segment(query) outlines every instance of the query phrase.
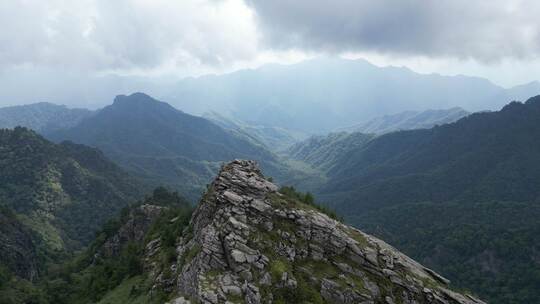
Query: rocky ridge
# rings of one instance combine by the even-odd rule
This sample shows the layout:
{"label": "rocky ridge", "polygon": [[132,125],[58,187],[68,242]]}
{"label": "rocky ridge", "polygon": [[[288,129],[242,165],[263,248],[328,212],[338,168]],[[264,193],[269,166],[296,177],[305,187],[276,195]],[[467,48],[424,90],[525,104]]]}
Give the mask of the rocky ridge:
{"label": "rocky ridge", "polygon": [[101,255],[106,256],[104,257],[118,256],[124,245],[130,242],[135,242],[139,243],[143,241],[147,232],[156,219],[169,208],[150,204],[144,204],[134,209],[130,212],[126,221],[111,238],[107,239],[101,248]]}
{"label": "rocky ridge", "polygon": [[[170,303],[297,303],[301,302],[322,303],[411,303],[464,304],[485,303],[475,298],[449,290],[447,279],[416,262],[382,241],[333,219],[318,211],[313,207],[291,199],[279,193],[276,185],[265,179],[255,162],[236,160],[222,167],[218,176],[208,189],[194,213],[189,226],[178,241],[176,263],[170,267],[173,280],[162,280],[162,274],[155,274],[155,288],[162,288],[164,284],[178,296]],[[150,242],[148,247],[155,247],[155,242]],[[149,252],[155,252],[155,248],[147,248]]]}

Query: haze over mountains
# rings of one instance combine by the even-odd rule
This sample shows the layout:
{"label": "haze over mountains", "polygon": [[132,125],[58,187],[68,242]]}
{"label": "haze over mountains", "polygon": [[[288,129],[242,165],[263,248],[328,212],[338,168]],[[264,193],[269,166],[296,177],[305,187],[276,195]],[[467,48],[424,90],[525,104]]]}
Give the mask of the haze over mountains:
{"label": "haze over mountains", "polygon": [[[352,60],[332,58],[319,58],[289,65],[268,65],[252,70],[241,70],[229,74],[204,76],[185,79],[175,83],[163,82],[158,85],[151,85],[141,79],[132,80],[128,77],[122,81],[128,83],[133,82],[134,86],[118,85],[111,88],[143,88],[145,92],[169,103],[187,113],[199,115],[210,112],[251,125],[282,128],[293,131],[310,134],[321,134],[338,129],[366,122],[377,117],[396,114],[407,111],[420,111],[446,109],[459,107],[469,112],[500,109],[506,103],[513,100],[523,100],[540,93],[540,83],[534,82],[506,89],[496,85],[485,79],[465,76],[443,76],[435,74],[420,74],[405,68],[375,66],[364,60]],[[108,104],[101,93],[92,103]],[[57,102],[81,106],[77,103],[59,97]],[[111,91],[109,96],[118,95],[119,91]],[[54,102],[54,96],[46,98]]]}
{"label": "haze over mountains", "polygon": [[[112,96],[140,91],[167,102],[184,112],[197,115],[212,112],[252,125],[283,128],[310,134],[321,134],[368,121],[374,118],[409,111],[419,111],[445,109],[460,107],[469,112],[500,109],[506,103],[513,100],[525,100],[540,93],[540,83],[534,82],[505,89],[483,78],[463,76],[443,76],[435,74],[421,74],[402,67],[378,67],[364,60],[352,60],[323,57],[289,65],[270,64],[254,69],[246,69],[227,74],[188,78],[175,82],[170,79],[164,81],[127,76],[108,76],[94,84],[91,79],[78,81],[90,87],[81,90],[78,99],[76,92],[70,92],[68,96],[61,96],[63,90],[57,90],[39,95],[39,100],[46,100],[74,107],[92,107],[108,105]],[[33,99],[27,99],[25,103],[33,103]]]}
{"label": "haze over mountains", "polygon": [[424,111],[430,109],[446,109],[454,107],[460,107],[469,112],[488,110],[498,110],[510,100],[523,100],[540,93],[540,83],[535,82],[509,89],[504,89],[482,78],[462,76],[444,76],[433,74],[418,74],[406,68],[388,67],[377,67],[364,60],[353,60],[321,58],[290,65],[269,65],[253,70],[243,70],[229,74],[185,79],[170,87],[168,92],[155,92],[156,96],[189,113],[201,113],[212,111],[226,114],[245,122],[279,127],[306,132],[312,134],[321,134],[341,127],[345,127],[366,121],[380,116],[407,111]]}
{"label": "haze over mountains", "polygon": [[451,123],[470,114],[470,113],[458,107],[456,108],[437,110],[415,111],[407,111],[391,115],[388,115],[377,117],[365,122],[347,127],[337,129],[337,131],[358,132],[369,134],[382,134],[402,130],[427,129],[439,125]]}
{"label": "haze over mountains", "polygon": [[50,138],[56,141],[69,140],[101,149],[106,155],[128,170],[156,185],[164,184],[180,190],[195,201],[204,187],[212,178],[222,162],[237,158],[257,159],[275,178],[284,177],[285,168],[278,162],[277,157],[262,145],[243,134],[224,129],[206,119],[184,113],[163,102],[158,101],[143,93],[136,93],[129,96],[118,96],[112,105],[105,107],[96,114],[86,119],[76,126],[50,134]]}
{"label": "haze over mountains", "polygon": [[74,126],[87,117],[92,115],[93,111],[77,108],[73,109],[63,106],[44,102],[33,104],[0,108],[0,128],[13,128],[17,126],[22,126],[27,127],[42,133],[48,133]]}

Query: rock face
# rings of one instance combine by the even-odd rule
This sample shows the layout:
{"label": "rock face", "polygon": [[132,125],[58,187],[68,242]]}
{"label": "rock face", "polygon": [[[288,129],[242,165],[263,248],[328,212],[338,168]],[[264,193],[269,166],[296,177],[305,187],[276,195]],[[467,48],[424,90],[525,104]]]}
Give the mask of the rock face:
{"label": "rock face", "polygon": [[332,219],[314,208],[289,198],[277,192],[277,187],[263,177],[256,164],[251,161],[236,160],[224,166],[194,212],[190,225],[178,242],[177,251],[178,256],[177,263],[170,268],[174,271],[176,299],[171,303],[406,303],[471,304],[483,302],[470,296],[451,291],[446,285],[448,281],[441,276],[414,261],[382,241]]}
{"label": "rock face", "polygon": [[106,241],[103,245],[101,251],[102,254],[107,257],[120,255],[119,254],[125,244],[129,242],[133,242],[138,243],[142,242],[146,234],[154,221],[160,216],[163,211],[167,209],[166,207],[156,206],[157,205],[144,204],[134,209],[129,213],[127,221],[119,228],[118,232]]}

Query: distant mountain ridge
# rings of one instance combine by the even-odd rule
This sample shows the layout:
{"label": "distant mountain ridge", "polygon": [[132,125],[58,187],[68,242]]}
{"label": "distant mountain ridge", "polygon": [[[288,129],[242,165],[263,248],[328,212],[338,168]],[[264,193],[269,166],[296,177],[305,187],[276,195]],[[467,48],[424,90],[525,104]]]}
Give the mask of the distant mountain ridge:
{"label": "distant mountain ridge", "polygon": [[381,134],[403,130],[428,129],[435,126],[454,122],[470,114],[470,113],[458,107],[454,108],[438,110],[414,111],[407,111],[395,114],[378,117],[370,120],[366,122],[347,127],[337,129],[337,131],[359,132],[369,134]]}
{"label": "distant mountain ridge", "polygon": [[215,112],[208,112],[203,115],[203,117],[208,119],[226,129],[233,130],[241,133],[264,145],[272,151],[276,152],[280,152],[289,147],[300,140],[305,139],[307,135],[302,132],[290,130],[279,127],[275,127],[269,126],[248,124],[223,115]]}
{"label": "distant mountain ridge", "polygon": [[26,127],[42,133],[50,133],[62,129],[73,127],[85,118],[91,116],[94,112],[86,109],[74,108],[69,108],[65,106],[44,102],[32,104],[0,108],[0,128],[13,128],[17,126]]}
{"label": "distant mountain ridge", "polygon": [[365,123],[338,129],[339,131],[334,132],[324,135],[313,136],[305,140],[296,143],[282,153],[291,159],[308,164],[313,168],[321,171],[321,174],[325,175],[336,165],[340,163],[345,156],[351,151],[359,149],[368,143],[377,136],[387,133],[404,130],[424,129],[428,129],[434,126],[442,125],[456,121],[470,114],[459,107],[445,110],[429,110],[421,112],[408,111],[392,115],[388,115],[373,119]]}
{"label": "distant mountain ridge", "polygon": [[[247,69],[220,75],[208,75],[195,78],[187,78],[174,83],[151,84],[140,79],[114,77],[106,82],[126,81],[128,90],[143,90],[185,112],[196,115],[212,112],[255,126],[292,130],[313,135],[320,135],[386,115],[408,111],[422,112],[431,109],[444,109],[459,107],[468,112],[473,112],[498,109],[510,100],[522,100],[540,93],[540,82],[536,81],[506,89],[480,77],[456,76],[444,76],[436,74],[421,74],[402,67],[378,67],[365,60],[351,60],[335,58],[318,58],[290,65],[269,64],[255,69]],[[20,124],[40,131],[40,129],[27,123]],[[103,91],[96,99],[103,100]],[[14,127],[13,122],[5,127]]]}
{"label": "distant mountain ridge", "polygon": [[344,126],[351,125],[391,113],[460,107],[470,112],[499,109],[510,100],[522,100],[527,97],[540,94],[540,83],[534,82],[508,89],[498,86],[483,78],[462,76],[443,76],[435,74],[418,74],[406,68],[375,66],[364,60],[351,60],[331,58],[320,58],[289,65],[267,65],[257,69],[239,71],[222,75],[212,75],[185,79],[158,95],[175,106],[191,113],[218,112],[252,124],[270,126],[302,131],[311,134],[323,134]]}
{"label": "distant mountain ridge", "polygon": [[149,183],[154,185],[165,184],[181,190],[192,199],[196,199],[222,162],[241,157],[257,158],[274,176],[279,176],[285,168],[279,165],[275,156],[264,147],[243,136],[224,129],[206,119],[184,113],[163,102],[158,101],[143,93],[135,93],[129,96],[121,95],[116,97],[113,104],[102,109],[95,115],[84,120],[74,127],[51,134],[50,138],[57,141],[68,140],[99,148],[109,157],[128,170],[146,179]]}

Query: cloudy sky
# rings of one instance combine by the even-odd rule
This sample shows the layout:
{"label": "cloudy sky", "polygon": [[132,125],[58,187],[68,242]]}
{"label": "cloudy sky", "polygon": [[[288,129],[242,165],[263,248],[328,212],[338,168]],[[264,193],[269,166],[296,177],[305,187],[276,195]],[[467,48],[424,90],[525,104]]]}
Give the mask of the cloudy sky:
{"label": "cloudy sky", "polygon": [[222,73],[272,62],[291,63],[321,55],[351,58],[364,58],[378,65],[406,66],[418,72],[429,73],[477,75],[488,78],[499,85],[510,86],[540,79],[540,1],[532,0],[377,0],[160,0],[1,0],[0,5],[0,82],[4,84],[0,105],[34,100],[37,95],[49,97],[61,90],[67,99],[81,96],[81,83],[88,83],[83,89],[91,91],[101,86],[122,84],[121,78],[126,76],[159,82],[209,73]]}

